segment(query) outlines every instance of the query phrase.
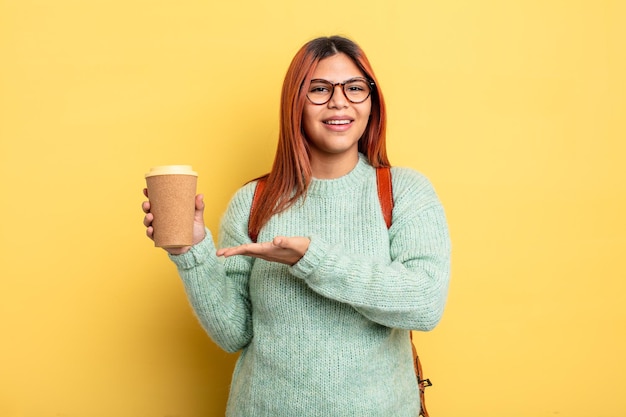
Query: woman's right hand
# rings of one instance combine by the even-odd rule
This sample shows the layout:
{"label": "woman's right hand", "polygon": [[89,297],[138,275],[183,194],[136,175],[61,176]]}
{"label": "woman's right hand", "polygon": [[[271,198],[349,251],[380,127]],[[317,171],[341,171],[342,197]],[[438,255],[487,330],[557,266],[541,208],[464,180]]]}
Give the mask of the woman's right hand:
{"label": "woman's right hand", "polygon": [[[203,199],[203,194],[198,194],[195,199],[195,213],[194,217],[193,240],[194,245],[202,241],[206,236],[204,219],[203,218],[203,214],[205,206]],[[146,226],[146,235],[152,240],[154,240],[153,236],[154,230],[152,224],[154,217],[150,210],[150,202],[145,200],[142,204],[142,208],[145,214],[143,222],[144,226]],[[179,255],[187,252],[192,246],[186,246],[179,248],[166,248],[165,250],[172,255]],[[146,197],[148,197],[148,193],[147,188],[144,188],[143,192]]]}

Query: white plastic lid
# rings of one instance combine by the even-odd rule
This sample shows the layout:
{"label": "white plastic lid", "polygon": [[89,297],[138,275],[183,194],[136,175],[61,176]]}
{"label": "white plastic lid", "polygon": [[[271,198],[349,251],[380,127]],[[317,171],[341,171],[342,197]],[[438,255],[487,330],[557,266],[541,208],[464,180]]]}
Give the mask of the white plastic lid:
{"label": "white plastic lid", "polygon": [[148,177],[160,175],[185,175],[198,176],[197,172],[193,171],[191,165],[164,165],[150,168],[150,172],[145,174],[146,179]]}

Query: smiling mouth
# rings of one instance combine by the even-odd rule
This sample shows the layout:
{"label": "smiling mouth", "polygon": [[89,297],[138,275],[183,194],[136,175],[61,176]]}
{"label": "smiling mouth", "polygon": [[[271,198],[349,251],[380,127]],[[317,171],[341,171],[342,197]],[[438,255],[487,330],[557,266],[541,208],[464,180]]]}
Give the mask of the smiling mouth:
{"label": "smiling mouth", "polygon": [[352,122],[353,121],[345,119],[343,120],[327,120],[323,122],[324,124],[333,125],[344,125],[348,124]]}

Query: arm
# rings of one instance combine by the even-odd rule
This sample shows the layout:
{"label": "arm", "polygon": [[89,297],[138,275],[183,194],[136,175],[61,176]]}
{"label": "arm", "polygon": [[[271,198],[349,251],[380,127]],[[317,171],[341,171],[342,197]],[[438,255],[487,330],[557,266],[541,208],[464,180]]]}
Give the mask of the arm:
{"label": "arm", "polygon": [[[247,257],[233,257],[222,261],[217,257],[215,246],[210,235],[207,231],[205,239],[193,246],[185,254],[169,256],[176,265],[185,287],[186,292],[194,311],[203,327],[214,341],[225,350],[231,352],[237,351],[249,344],[252,336],[251,309],[248,291],[248,280],[253,260]],[[232,199],[222,221],[220,235],[223,244],[240,244],[249,242],[246,229],[247,215],[252,195],[249,187],[243,187]]]}
{"label": "arm", "polygon": [[306,281],[311,288],[322,295],[351,305],[369,319],[385,326],[419,330],[431,330],[440,321],[447,296],[450,265],[450,245],[447,225],[443,209],[430,183],[416,173],[408,175],[394,175],[394,195],[395,203],[392,226],[389,232],[391,262],[385,262],[365,256],[348,253],[339,245],[333,245],[313,236],[307,252],[291,269],[293,274]]}

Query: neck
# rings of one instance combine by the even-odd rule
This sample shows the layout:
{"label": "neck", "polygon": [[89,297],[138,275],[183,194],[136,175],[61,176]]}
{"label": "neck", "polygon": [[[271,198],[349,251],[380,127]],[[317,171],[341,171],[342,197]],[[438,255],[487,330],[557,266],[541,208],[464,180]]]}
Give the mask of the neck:
{"label": "neck", "polygon": [[333,179],[341,177],[352,171],[359,161],[358,152],[346,154],[326,155],[322,156],[311,154],[311,167],[313,177],[319,179]]}

